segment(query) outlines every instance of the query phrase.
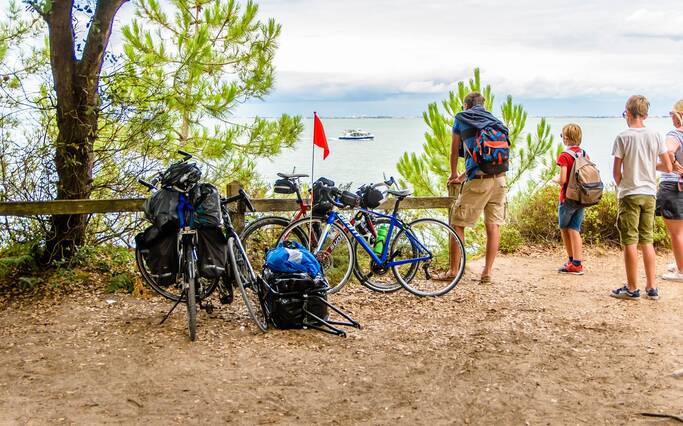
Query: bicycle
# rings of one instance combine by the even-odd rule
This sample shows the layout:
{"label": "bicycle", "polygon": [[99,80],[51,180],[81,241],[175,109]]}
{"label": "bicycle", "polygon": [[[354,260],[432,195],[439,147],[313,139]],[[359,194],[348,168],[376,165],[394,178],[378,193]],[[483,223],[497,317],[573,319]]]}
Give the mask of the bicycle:
{"label": "bicycle", "polygon": [[[265,253],[276,245],[282,232],[291,224],[307,216],[311,206],[305,203],[301,195],[299,179],[309,176],[304,174],[296,174],[276,173],[280,179],[276,183],[274,189],[277,194],[296,194],[296,202],[299,208],[291,219],[279,216],[268,216],[260,218],[248,224],[240,235],[250,259],[263,259]],[[376,274],[371,270],[366,272],[362,270],[360,263],[368,263],[372,260],[367,258],[367,262],[360,262],[353,269],[354,274],[361,284],[374,291],[386,293],[397,291],[402,288],[401,284],[381,274]],[[377,237],[377,225],[388,224],[388,220],[381,218],[374,218],[370,215],[360,211],[349,221],[370,241],[374,241]],[[344,265],[334,265],[331,250],[324,252],[318,253],[318,259],[325,268],[328,280],[330,284],[329,295],[338,291],[346,284],[336,279],[336,269],[343,269]],[[363,185],[359,190],[378,188],[382,186],[390,187],[394,183],[393,179],[377,184]],[[289,237],[303,244],[308,237],[300,232]],[[256,269],[263,266],[263,261],[255,260]],[[313,215],[325,215],[326,212],[320,213],[313,210]]]}
{"label": "bicycle", "polygon": [[[372,217],[384,219],[388,223],[385,240],[373,247],[355,228],[348,219],[333,210],[324,218],[304,218],[290,224],[280,237],[280,241],[287,240],[293,232],[320,237],[310,239],[315,243],[305,242],[304,246],[317,255],[323,252],[329,252],[335,258],[347,258],[349,265],[344,272],[338,288],[343,287],[350,277],[353,268],[359,268],[356,250],[359,246],[371,260],[370,268],[374,274],[384,275],[391,271],[394,277],[403,288],[418,296],[441,296],[453,289],[463,276],[466,258],[463,242],[451,227],[442,221],[431,218],[418,219],[408,223],[401,220],[398,215],[400,203],[412,193],[408,190],[397,190],[389,189],[388,193],[396,197],[392,214],[388,215],[368,209],[358,208],[359,211]],[[328,202],[338,209],[356,206],[358,200],[353,198],[354,194],[342,191],[335,187],[328,187],[322,193]],[[457,274],[444,285],[439,284],[440,280],[433,279],[433,271],[443,272],[448,270],[450,265],[449,242],[454,243],[458,260]],[[353,247],[349,234],[357,244]],[[423,276],[417,275],[421,268]]]}
{"label": "bicycle", "polygon": [[[226,198],[221,198],[220,203],[223,222],[223,231],[226,238],[231,270],[226,272],[219,278],[211,280],[199,276],[197,265],[197,230],[192,228],[192,206],[182,200],[189,200],[189,188],[173,188],[180,193],[179,224],[176,239],[176,246],[179,264],[177,269],[179,273],[174,283],[168,286],[161,285],[149,271],[142,250],[136,245],[136,263],[143,278],[159,295],[176,302],[160,323],[163,324],[180,303],[186,303],[188,314],[188,330],[191,341],[196,340],[196,328],[197,306],[211,314],[214,306],[205,302],[218,287],[220,291],[220,301],[224,304],[232,302],[233,296],[232,288],[233,280],[237,283],[249,315],[264,332],[266,326],[262,308],[261,296],[255,283],[257,278],[240,243],[239,238],[230,220],[227,204],[242,201],[251,212],[255,211],[246,193],[240,188],[238,195]],[[139,178],[138,182],[145,186],[151,191],[156,191],[161,178],[160,173],[151,183]],[[261,311],[260,317],[253,305],[252,295],[255,291]],[[177,151],[185,157],[174,165],[186,163],[193,156],[183,151]],[[258,290],[252,290],[254,286]]]}

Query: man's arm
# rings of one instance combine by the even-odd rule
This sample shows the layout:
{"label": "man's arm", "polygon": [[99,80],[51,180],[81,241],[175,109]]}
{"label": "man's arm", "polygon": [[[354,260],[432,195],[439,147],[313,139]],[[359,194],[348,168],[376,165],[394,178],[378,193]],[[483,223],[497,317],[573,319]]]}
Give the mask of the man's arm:
{"label": "man's arm", "polygon": [[448,184],[455,183],[461,183],[464,177],[464,173],[461,175],[459,175],[457,169],[459,158],[459,153],[462,142],[461,136],[457,133],[452,133],[452,139],[450,161],[451,174],[448,180]]}
{"label": "man's arm", "polygon": [[613,177],[616,184],[619,185],[622,179],[622,165],[623,161],[622,158],[616,157],[615,155],[614,159],[613,170]]}

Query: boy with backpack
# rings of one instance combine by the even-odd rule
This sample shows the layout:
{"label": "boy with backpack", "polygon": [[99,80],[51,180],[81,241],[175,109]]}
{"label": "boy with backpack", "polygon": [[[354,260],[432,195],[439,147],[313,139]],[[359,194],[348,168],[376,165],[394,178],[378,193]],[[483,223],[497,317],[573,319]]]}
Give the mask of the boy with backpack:
{"label": "boy with backpack", "polygon": [[624,286],[613,290],[610,295],[617,298],[635,300],[640,299],[640,291],[637,287],[637,251],[638,245],[642,252],[647,281],[645,290],[647,298],[655,300],[659,298],[658,290],[655,286],[656,261],[653,243],[653,233],[655,214],[656,178],[657,158],[661,160],[662,169],[668,172],[672,172],[672,163],[665,144],[660,134],[645,127],[644,123],[649,111],[649,101],[643,96],[636,95],[628,98],[623,115],[629,127],[617,136],[613,146],[614,165],[613,174],[617,186],[619,205],[617,225],[624,250],[624,258],[627,282]]}
{"label": "boy with backpack", "polygon": [[[461,192],[455,203],[452,220],[456,233],[464,240],[464,227],[473,227],[483,212],[487,238],[485,263],[479,282],[485,284],[490,283],[493,265],[498,250],[500,239],[499,226],[504,223],[506,212],[506,179],[505,174],[508,169],[509,147],[508,130],[505,124],[484,108],[485,99],[479,92],[473,92],[464,97],[464,110],[456,115],[453,127],[450,163],[451,171],[447,184],[462,184]],[[456,274],[459,256],[453,248],[450,269],[442,278],[448,279]],[[465,158],[466,170],[460,175],[457,170],[458,161],[461,156]]]}
{"label": "boy with backpack", "polygon": [[[581,149],[582,133],[581,127],[574,123],[563,126],[561,135],[564,145],[568,148],[557,158],[557,164],[560,168],[560,175],[556,178],[556,182],[561,185],[559,197],[558,220],[562,238],[569,259],[557,272],[568,274],[584,275],[582,244],[580,230],[584,217],[584,207],[597,203],[602,193],[602,184],[594,164],[590,162],[585,150]],[[570,197],[566,197],[569,188]]]}

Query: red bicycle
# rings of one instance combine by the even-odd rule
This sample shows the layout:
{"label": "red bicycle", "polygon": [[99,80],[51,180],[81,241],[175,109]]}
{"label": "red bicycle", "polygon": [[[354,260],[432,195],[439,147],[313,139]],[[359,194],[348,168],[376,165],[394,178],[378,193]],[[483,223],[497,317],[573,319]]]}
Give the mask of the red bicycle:
{"label": "red bicycle", "polygon": [[[251,222],[246,226],[240,236],[248,256],[255,270],[262,270],[266,252],[276,245],[282,233],[290,224],[308,216],[310,211],[314,217],[326,216],[327,212],[317,204],[313,208],[302,199],[299,179],[309,177],[305,174],[296,174],[276,173],[279,178],[274,185],[274,192],[279,194],[294,195],[299,208],[291,218],[279,216],[265,216]],[[355,277],[365,286],[374,291],[381,292],[393,292],[402,288],[401,284],[395,281],[393,275],[378,271],[371,258],[363,255],[363,250],[356,250],[354,238],[352,239],[357,256],[352,266]],[[344,237],[338,234],[332,241],[329,247],[317,254],[330,285],[329,293],[337,293],[346,283],[342,271],[349,271],[349,258],[340,254],[341,250],[334,250]],[[386,219],[373,217],[359,210],[350,221],[358,233],[366,238],[369,244],[374,244],[377,237],[377,226],[385,225]],[[288,238],[309,247],[309,234],[297,228]],[[360,188],[376,188],[380,186],[389,186],[393,184],[392,180],[375,185],[366,185]],[[310,238],[316,239],[315,231]]]}

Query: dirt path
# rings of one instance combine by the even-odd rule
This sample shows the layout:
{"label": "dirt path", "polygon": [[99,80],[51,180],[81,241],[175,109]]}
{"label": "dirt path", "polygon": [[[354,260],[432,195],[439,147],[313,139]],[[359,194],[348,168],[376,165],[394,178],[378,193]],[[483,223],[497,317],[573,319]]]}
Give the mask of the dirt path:
{"label": "dirt path", "polygon": [[[0,424],[193,423],[282,424],[567,424],[622,423],[668,424],[639,416],[642,411],[683,415],[683,378],[673,378],[673,371],[683,368],[683,283],[660,283],[662,300],[618,301],[605,295],[622,280],[621,259],[616,253],[593,258],[584,277],[568,277],[555,274],[558,256],[532,255],[501,258],[497,265],[498,282],[482,287],[468,277],[448,296],[434,300],[417,299],[402,292],[381,296],[355,286],[332,298],[363,324],[365,329],[350,331],[347,340],[311,331],[273,331],[257,334],[242,312],[241,301],[217,310],[212,317],[200,314],[199,342],[188,343],[182,310],[163,326],[156,325],[170,305],[159,298],[144,299],[93,292],[63,297],[55,304],[40,303],[39,308],[11,302],[0,306]],[[658,271],[663,271],[665,258],[659,258]]]}

